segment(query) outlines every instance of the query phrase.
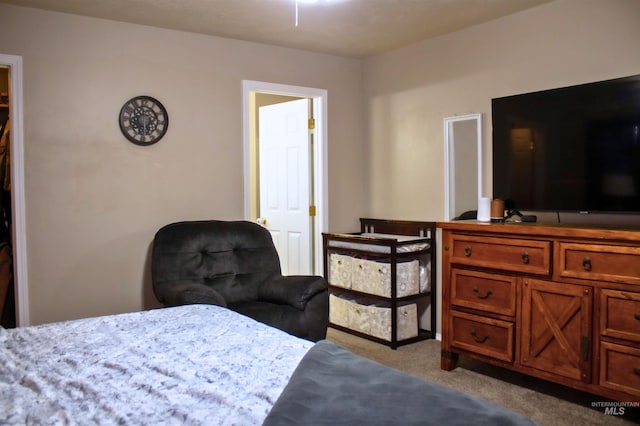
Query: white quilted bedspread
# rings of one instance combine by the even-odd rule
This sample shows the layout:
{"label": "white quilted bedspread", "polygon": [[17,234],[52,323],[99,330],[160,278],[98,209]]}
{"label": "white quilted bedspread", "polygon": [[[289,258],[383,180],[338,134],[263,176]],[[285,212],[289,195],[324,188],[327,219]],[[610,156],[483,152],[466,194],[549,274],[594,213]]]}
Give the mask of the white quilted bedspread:
{"label": "white quilted bedspread", "polygon": [[208,305],[191,305],[8,330],[0,329],[0,424],[41,425],[123,424],[128,425],[244,425],[261,424],[287,383],[299,361],[313,344],[220,307]]}

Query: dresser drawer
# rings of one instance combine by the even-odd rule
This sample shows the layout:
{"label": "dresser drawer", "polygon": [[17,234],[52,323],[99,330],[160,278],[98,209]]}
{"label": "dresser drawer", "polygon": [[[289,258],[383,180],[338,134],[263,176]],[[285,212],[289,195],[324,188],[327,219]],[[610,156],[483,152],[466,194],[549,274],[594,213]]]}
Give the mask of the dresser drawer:
{"label": "dresser drawer", "polygon": [[451,303],[457,306],[510,316],[514,316],[516,307],[516,277],[469,270],[459,269],[454,268],[451,272]]}
{"label": "dresser drawer", "polygon": [[634,284],[640,284],[640,247],[619,246],[558,242],[558,249],[558,273],[563,277]]}
{"label": "dresser drawer", "polygon": [[551,254],[551,241],[528,240],[508,238],[477,236],[455,234],[452,236],[450,261],[451,263],[533,274],[546,275],[550,274]]}
{"label": "dresser drawer", "polygon": [[627,292],[614,290],[602,290],[600,298],[600,332],[604,336],[623,339],[640,342],[640,293]]}
{"label": "dresser drawer", "polygon": [[514,358],[514,324],[506,321],[497,320],[455,311],[451,311],[450,318],[451,346],[504,361],[513,362]]}
{"label": "dresser drawer", "polygon": [[604,387],[634,395],[640,395],[640,349],[615,344],[607,342],[601,342],[600,353],[600,385]]}

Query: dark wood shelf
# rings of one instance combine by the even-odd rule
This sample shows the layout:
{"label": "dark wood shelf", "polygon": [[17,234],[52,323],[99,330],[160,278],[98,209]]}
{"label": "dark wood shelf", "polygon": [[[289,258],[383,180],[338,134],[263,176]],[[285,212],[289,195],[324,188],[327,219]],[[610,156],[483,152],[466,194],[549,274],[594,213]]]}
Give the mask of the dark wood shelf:
{"label": "dark wood shelf", "polygon": [[[395,349],[400,346],[435,337],[436,323],[436,222],[401,221],[360,218],[361,228],[360,233],[323,233],[324,275],[329,283],[329,292],[335,296],[347,295],[374,302],[381,302],[383,308],[390,309],[391,334],[389,339],[381,338],[331,322],[330,327],[383,344]],[[390,296],[381,295],[340,286],[332,285],[329,270],[331,253],[376,262],[383,260],[389,266]],[[407,260],[429,263],[430,271],[428,277],[430,290],[404,296],[397,296],[397,266]],[[398,308],[408,303],[415,303],[416,308],[423,307],[421,301],[430,306],[430,330],[420,328],[421,312],[417,313],[418,336],[402,339],[398,339]],[[384,250],[331,244],[335,241],[384,247]],[[427,247],[412,251],[407,248],[418,243],[428,243]],[[418,282],[418,290],[422,283]]]}

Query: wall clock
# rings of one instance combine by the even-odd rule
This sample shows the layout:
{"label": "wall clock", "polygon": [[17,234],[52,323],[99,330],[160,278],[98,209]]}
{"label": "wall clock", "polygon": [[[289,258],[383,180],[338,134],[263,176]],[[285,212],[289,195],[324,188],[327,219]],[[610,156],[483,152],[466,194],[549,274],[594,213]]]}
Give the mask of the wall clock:
{"label": "wall clock", "polygon": [[119,124],[122,132],[127,139],[135,144],[144,146],[151,145],[159,141],[165,134],[168,128],[169,121],[167,112],[162,103],[152,97],[146,96],[138,96],[131,99],[124,104],[120,111],[119,118]]}

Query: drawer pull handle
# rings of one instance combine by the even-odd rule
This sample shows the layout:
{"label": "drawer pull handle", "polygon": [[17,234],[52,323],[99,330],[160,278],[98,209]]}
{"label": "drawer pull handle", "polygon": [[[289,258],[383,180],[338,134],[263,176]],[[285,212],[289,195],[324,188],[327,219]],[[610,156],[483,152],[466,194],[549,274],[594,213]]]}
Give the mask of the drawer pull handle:
{"label": "drawer pull handle", "polygon": [[488,289],[485,295],[480,295],[479,293],[479,289],[476,287],[474,287],[473,290],[474,294],[475,292],[477,296],[479,299],[487,299],[489,296],[493,294],[492,289]]}
{"label": "drawer pull handle", "polygon": [[529,256],[528,252],[524,252],[522,255],[522,262],[525,264],[529,264]]}
{"label": "drawer pull handle", "polygon": [[635,319],[640,321],[640,312],[636,313],[635,312],[634,317]]}
{"label": "drawer pull handle", "polygon": [[587,256],[586,258],[585,256],[582,262],[583,268],[585,271],[591,271],[592,268],[591,261],[590,257]]}
{"label": "drawer pull handle", "polygon": [[638,375],[639,377],[640,375],[640,368],[634,368],[634,374]]}
{"label": "drawer pull handle", "polygon": [[466,246],[464,250],[464,252],[465,256],[470,257],[472,253],[472,251],[471,246]]}
{"label": "drawer pull handle", "polygon": [[490,337],[489,334],[485,334],[482,338],[478,338],[475,329],[471,329],[470,332],[471,336],[473,337],[474,341],[478,343],[482,343],[486,342],[489,338]]}

